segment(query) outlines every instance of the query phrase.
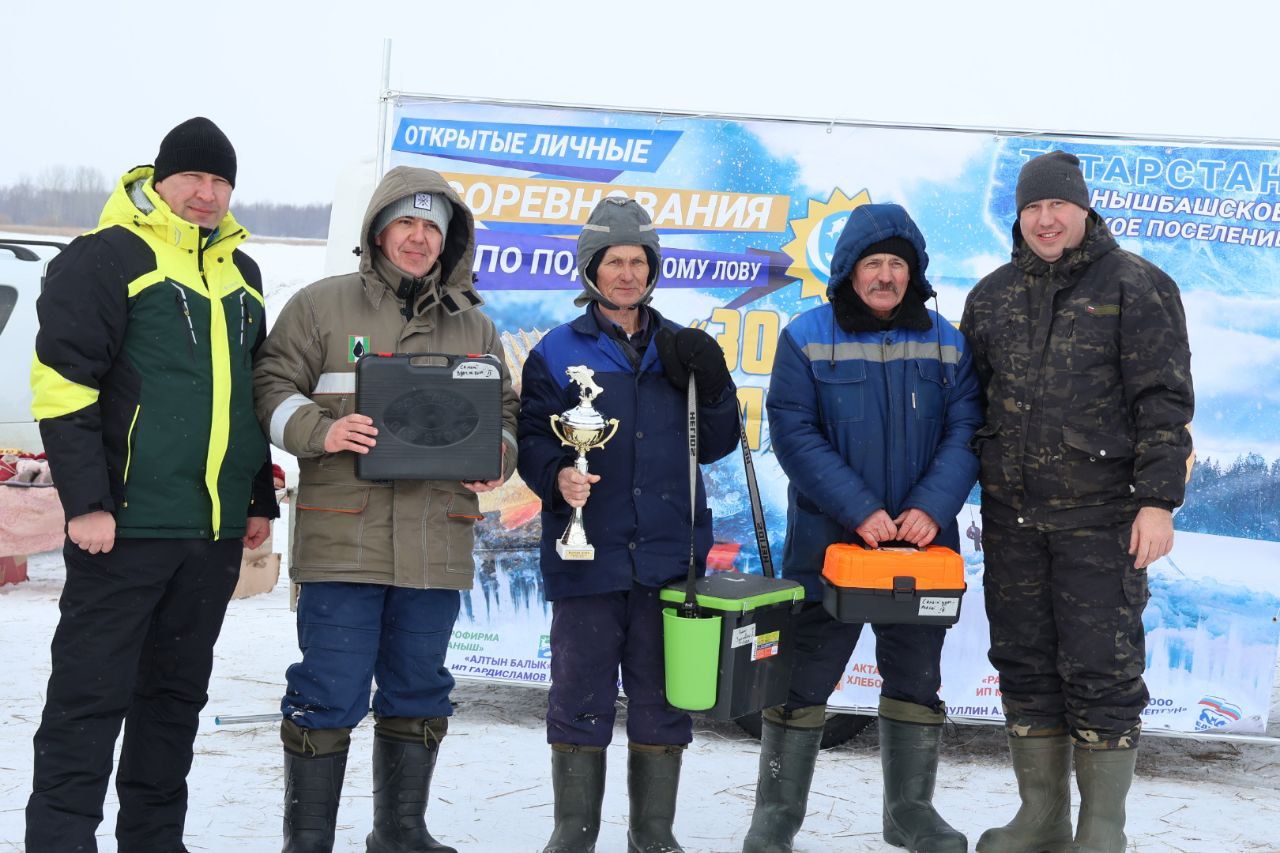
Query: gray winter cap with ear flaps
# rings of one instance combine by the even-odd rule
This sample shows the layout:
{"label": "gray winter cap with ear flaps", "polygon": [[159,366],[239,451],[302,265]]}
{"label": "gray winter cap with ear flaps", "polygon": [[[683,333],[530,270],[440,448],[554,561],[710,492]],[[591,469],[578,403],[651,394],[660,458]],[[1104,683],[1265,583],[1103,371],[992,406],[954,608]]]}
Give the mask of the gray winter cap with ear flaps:
{"label": "gray winter cap with ear flaps", "polygon": [[610,246],[637,245],[644,249],[649,262],[648,286],[639,304],[647,304],[651,299],[659,276],[661,261],[659,238],[651,219],[638,202],[627,198],[610,196],[601,200],[591,213],[578,239],[576,253],[577,267],[584,291],[575,298],[575,305],[581,307],[594,300],[607,309],[615,309],[619,307],[605,298],[588,272],[594,259]]}

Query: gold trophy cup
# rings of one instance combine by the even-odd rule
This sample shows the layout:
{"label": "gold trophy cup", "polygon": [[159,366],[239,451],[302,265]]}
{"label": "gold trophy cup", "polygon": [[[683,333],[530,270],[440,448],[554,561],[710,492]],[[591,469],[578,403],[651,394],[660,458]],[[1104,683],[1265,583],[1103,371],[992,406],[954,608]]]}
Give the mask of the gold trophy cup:
{"label": "gold trophy cup", "polygon": [[[574,448],[577,452],[574,468],[584,475],[588,473],[586,451],[604,446],[616,433],[619,423],[617,419],[606,419],[594,408],[593,401],[604,390],[593,382],[594,371],[585,366],[570,366],[565,372],[580,389],[580,401],[576,407],[550,417],[552,431],[564,445]],[[594,560],[595,549],[588,540],[585,532],[582,507],[573,507],[569,524],[555,546],[558,554],[564,560]]]}

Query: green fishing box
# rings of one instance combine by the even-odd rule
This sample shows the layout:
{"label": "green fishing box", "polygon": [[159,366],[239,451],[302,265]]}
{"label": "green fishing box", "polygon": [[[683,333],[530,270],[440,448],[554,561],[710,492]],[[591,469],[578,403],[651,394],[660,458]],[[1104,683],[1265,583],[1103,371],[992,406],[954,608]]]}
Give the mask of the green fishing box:
{"label": "green fishing box", "polygon": [[675,707],[699,712],[716,719],[729,720],[785,703],[790,685],[792,646],[792,617],[799,609],[805,592],[798,582],[733,571],[712,573],[697,581],[695,590],[703,618],[686,618],[679,613],[686,596],[686,581],[674,582],[662,590],[667,701]]}

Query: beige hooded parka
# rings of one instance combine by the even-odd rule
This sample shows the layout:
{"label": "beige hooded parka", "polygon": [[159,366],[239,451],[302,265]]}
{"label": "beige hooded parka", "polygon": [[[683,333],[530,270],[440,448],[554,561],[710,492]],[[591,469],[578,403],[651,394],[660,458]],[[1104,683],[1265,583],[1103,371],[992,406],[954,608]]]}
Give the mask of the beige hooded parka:
{"label": "beige hooded parka", "polygon": [[[517,397],[512,389],[499,336],[492,321],[478,309],[483,302],[473,286],[474,226],[471,212],[438,172],[399,166],[386,174],[371,197],[361,229],[360,271],[315,282],[296,294],[279,316],[261,350],[253,378],[257,413],[273,444],[299,457],[300,477],[290,574],[295,582],[335,581],[376,583],[415,588],[469,589],[473,583],[473,525],[480,517],[477,496],[457,482],[404,480],[375,482],[356,479],[353,452],[324,453],[323,441],[333,421],[354,411],[356,361],[363,352],[494,354],[502,369],[504,479],[515,468]],[[392,268],[374,245],[369,230],[381,209],[409,194],[431,192],[447,199],[454,209],[437,265],[423,279],[407,320],[404,315],[405,301],[396,295],[401,282],[388,282],[376,271]]]}

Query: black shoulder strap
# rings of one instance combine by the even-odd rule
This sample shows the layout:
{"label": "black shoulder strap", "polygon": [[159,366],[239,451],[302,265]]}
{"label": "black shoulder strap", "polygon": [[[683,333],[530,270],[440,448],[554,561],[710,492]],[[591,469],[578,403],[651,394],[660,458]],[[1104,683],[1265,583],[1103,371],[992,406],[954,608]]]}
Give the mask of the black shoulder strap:
{"label": "black shoulder strap", "polygon": [[[690,374],[687,398],[687,421],[690,468],[691,543],[685,599],[681,607],[682,615],[696,616],[699,610],[696,597],[696,552],[693,533],[696,520],[696,489],[698,462],[696,379]],[[747,488],[752,511],[755,534],[764,577],[775,578],[775,573],[752,455],[747,438],[747,431],[743,422],[740,434]],[[744,412],[738,402],[739,420],[744,421]]]}

